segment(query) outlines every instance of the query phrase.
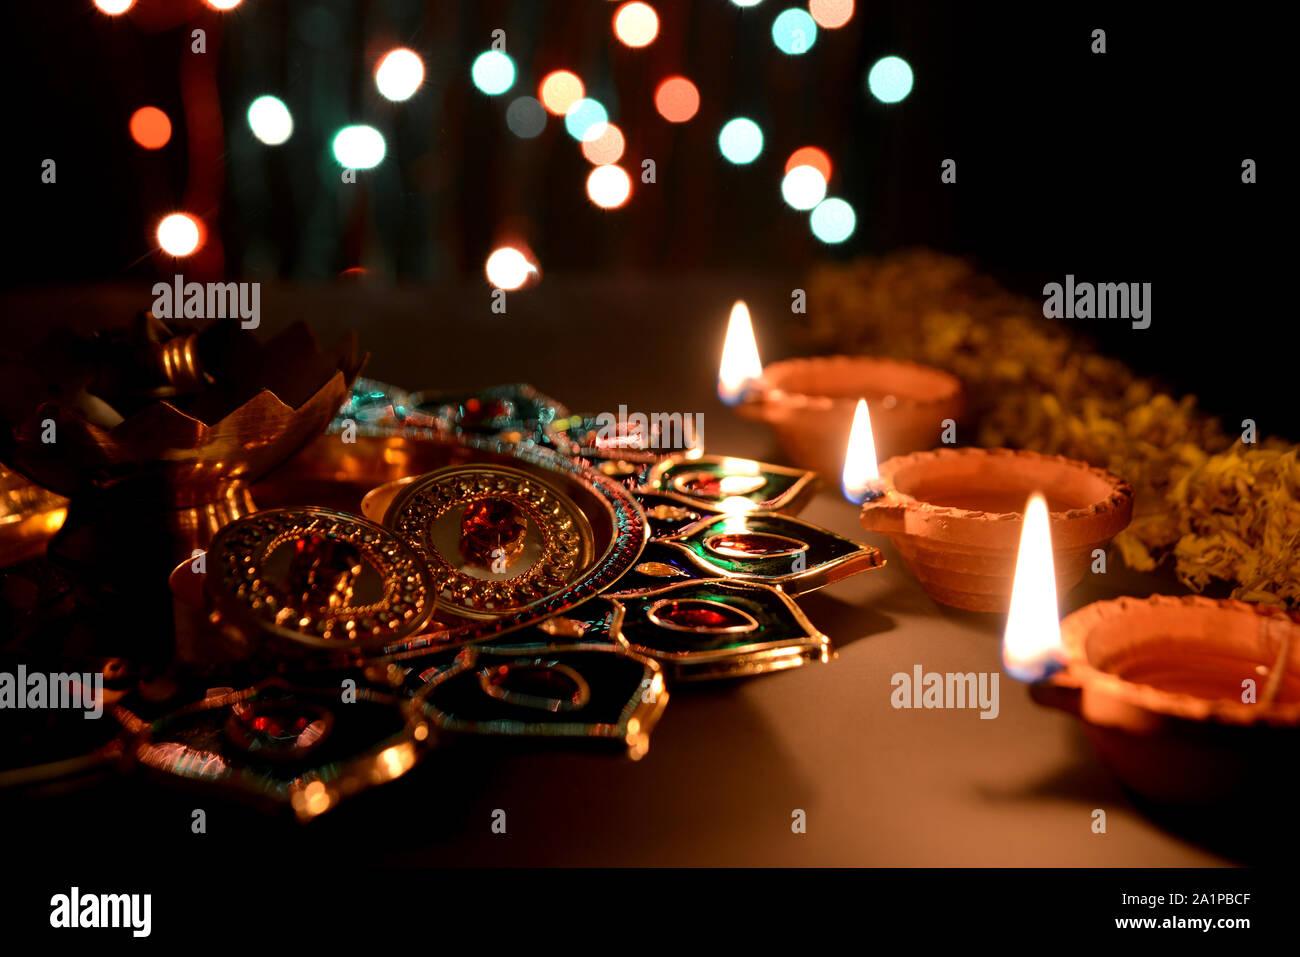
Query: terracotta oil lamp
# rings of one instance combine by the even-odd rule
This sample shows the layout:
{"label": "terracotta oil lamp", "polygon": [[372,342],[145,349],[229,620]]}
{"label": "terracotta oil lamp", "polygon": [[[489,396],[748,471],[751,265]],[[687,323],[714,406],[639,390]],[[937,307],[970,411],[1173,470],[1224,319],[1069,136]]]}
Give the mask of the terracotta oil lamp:
{"label": "terracotta oil lamp", "polygon": [[1045,573],[1052,556],[1042,500],[1027,509],[1012,603],[1003,644],[1004,666],[1012,676],[1030,682],[1034,700],[1077,716],[1098,755],[1130,789],[1166,804],[1197,804],[1241,797],[1263,799],[1277,771],[1279,757],[1291,752],[1300,737],[1300,623],[1281,611],[1247,603],[1190,596],[1129,597],[1093,603],[1058,621],[1053,578]]}
{"label": "terracotta oil lamp", "polygon": [[858,398],[865,398],[871,405],[875,419],[877,450],[882,456],[896,455],[934,446],[948,421],[959,421],[966,406],[962,384],[956,377],[939,369],[907,361],[867,356],[834,356],[788,359],[763,366],[759,359],[748,309],[742,301],[733,306],[719,376],[719,396],[745,418],[769,424],[784,455],[801,468],[812,470],[829,479],[838,476],[842,463],[843,437],[848,432]]}
{"label": "terracotta oil lamp", "polygon": [[864,500],[860,519],[864,529],[888,535],[927,593],[938,602],[967,610],[996,613],[1008,611],[1017,545],[1022,530],[1024,504],[1031,493],[1042,490],[1046,500],[1055,552],[1056,583],[1062,595],[1079,582],[1099,549],[1130,523],[1134,492],[1127,482],[1106,471],[1059,456],[1003,449],[945,448],[888,459],[880,465],[875,493]]}

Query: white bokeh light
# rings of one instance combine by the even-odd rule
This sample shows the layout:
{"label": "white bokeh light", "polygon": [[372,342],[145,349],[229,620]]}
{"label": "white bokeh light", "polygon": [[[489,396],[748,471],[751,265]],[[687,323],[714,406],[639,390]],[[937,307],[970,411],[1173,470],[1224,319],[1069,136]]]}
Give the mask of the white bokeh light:
{"label": "white bokeh light", "polygon": [[169,254],[176,257],[183,257],[192,254],[200,245],[201,233],[197,221],[187,214],[177,213],[164,217],[159,223],[156,234],[160,247]]}
{"label": "white bokeh light", "polygon": [[293,130],[293,122],[290,112],[282,101],[272,95],[263,95],[254,100],[249,106],[247,117],[250,127],[255,137],[265,144],[273,146],[282,144],[290,138]]}
{"label": "white bokeh light", "polygon": [[608,209],[617,208],[627,202],[631,192],[631,180],[627,172],[616,164],[596,166],[588,176],[587,185],[588,197],[598,206]]}
{"label": "white bokeh light", "polygon": [[420,57],[410,49],[398,48],[388,53],[379,63],[375,71],[375,81],[380,93],[389,100],[399,102],[409,99],[420,87],[424,78],[424,66]]}
{"label": "white bokeh light", "polygon": [[486,261],[485,268],[488,280],[495,287],[509,291],[521,288],[538,270],[527,258],[524,254],[514,247],[506,246],[494,250]]}
{"label": "white bokeh light", "polygon": [[356,125],[343,128],[336,135],[333,142],[333,151],[337,161],[346,168],[357,169],[368,169],[377,166],[384,158],[386,151],[384,137],[374,128],[367,125]]}
{"label": "white bokeh light", "polygon": [[781,188],[783,197],[787,204],[798,210],[806,210],[813,209],[826,197],[827,183],[820,170],[808,165],[800,165],[791,169],[782,180]]}

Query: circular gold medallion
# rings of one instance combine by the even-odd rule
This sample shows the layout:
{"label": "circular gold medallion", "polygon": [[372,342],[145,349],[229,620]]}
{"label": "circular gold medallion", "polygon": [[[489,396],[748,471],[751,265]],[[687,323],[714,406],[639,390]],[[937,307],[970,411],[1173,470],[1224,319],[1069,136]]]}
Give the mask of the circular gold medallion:
{"label": "circular gold medallion", "polygon": [[216,621],[249,637],[268,633],[317,648],[355,642],[365,654],[414,633],[428,620],[433,608],[433,579],[417,551],[388,529],[355,516],[326,509],[305,507],[267,510],[228,525],[216,537],[208,551],[205,581]]}
{"label": "circular gold medallion", "polygon": [[430,473],[407,486],[393,501],[384,517],[384,523],[412,546],[429,566],[436,581],[439,607],[470,618],[495,617],[508,614],[565,589],[593,563],[594,547],[591,525],[580,507],[569,497],[534,474],[501,465],[450,466]]}

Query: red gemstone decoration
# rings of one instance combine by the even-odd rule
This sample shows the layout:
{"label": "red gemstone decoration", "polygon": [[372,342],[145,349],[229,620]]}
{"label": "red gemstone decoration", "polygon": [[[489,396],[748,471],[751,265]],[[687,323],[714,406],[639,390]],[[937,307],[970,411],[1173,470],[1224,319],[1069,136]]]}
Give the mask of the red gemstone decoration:
{"label": "red gemstone decoration", "polygon": [[713,610],[697,606],[676,606],[666,615],[660,614],[661,618],[686,627],[701,627],[716,628],[725,626],[727,622],[727,616]]}
{"label": "red gemstone decoration", "polygon": [[282,738],[291,737],[295,739],[308,727],[309,721],[304,715],[292,720],[282,720],[277,716],[258,715],[251,722],[252,729],[270,738]]}
{"label": "red gemstone decoration", "polygon": [[356,577],[361,573],[364,563],[363,553],[355,546],[319,533],[304,536],[295,542],[293,555],[286,573],[286,585],[297,606],[303,610],[329,609],[347,604],[351,599]]}
{"label": "red gemstone decoration", "polygon": [[700,498],[717,499],[749,495],[760,490],[768,483],[762,475],[726,474],[719,474],[706,469],[682,474],[674,479],[673,484],[678,490]]}
{"label": "red gemstone decoration", "polygon": [[719,535],[709,540],[709,547],[716,551],[742,554],[757,557],[768,555],[779,555],[802,551],[805,546],[796,540],[775,534],[747,532]]}
{"label": "red gemstone decoration", "polygon": [[501,666],[494,670],[489,680],[495,686],[514,693],[548,699],[576,701],[580,694],[580,687],[571,677],[557,670],[544,667],[513,667]]}
{"label": "red gemstone decoration", "polygon": [[684,600],[670,602],[659,607],[654,614],[661,622],[685,629],[696,629],[717,630],[737,627],[748,626],[752,623],[747,617],[726,605],[716,602],[700,600]]}
{"label": "red gemstone decoration", "polygon": [[466,507],[461,524],[461,550],[466,559],[479,565],[489,567],[503,558],[507,563],[517,557],[524,550],[527,520],[522,509],[512,501],[502,498],[488,498],[472,502]]}
{"label": "red gemstone decoration", "polygon": [[470,398],[464,403],[463,410],[457,417],[459,425],[466,428],[491,427],[496,419],[514,419],[516,412],[514,403],[505,399],[483,401],[477,398]]}
{"label": "red gemstone decoration", "polygon": [[721,486],[721,478],[715,475],[701,474],[693,477],[688,481],[684,483],[690,492],[702,497],[715,498],[721,498],[723,494]]}

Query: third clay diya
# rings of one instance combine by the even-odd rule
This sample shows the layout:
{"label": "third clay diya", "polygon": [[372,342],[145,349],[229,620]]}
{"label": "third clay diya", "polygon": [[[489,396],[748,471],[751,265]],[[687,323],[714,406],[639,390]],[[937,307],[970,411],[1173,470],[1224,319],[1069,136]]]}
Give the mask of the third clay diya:
{"label": "third clay diya", "polygon": [[1099,756],[1128,787],[1150,798],[1167,803],[1201,803],[1237,796],[1264,799],[1286,755],[1294,751],[1300,720],[1300,623],[1278,610],[1236,601],[1157,595],[1092,603],[1068,616],[1061,624],[1060,662],[1065,666],[1030,687],[1035,701],[1076,715]]}
{"label": "third clay diya", "polygon": [[947,448],[888,459],[878,467],[882,493],[862,505],[861,523],[866,530],[887,534],[927,593],[937,602],[972,611],[1005,612],[1008,608],[1025,501],[1037,490],[1045,495],[1049,511],[1058,592],[1063,594],[1080,581],[1096,550],[1103,547],[1130,522],[1133,506],[1132,486],[1109,472],[1059,456],[1003,449]]}
{"label": "third clay diya", "polygon": [[1279,763],[1293,751],[1300,722],[1300,664],[1293,649],[1300,643],[1300,622],[1280,610],[1233,601],[1159,595],[1095,602],[1059,621],[1046,504],[1038,494],[1027,503],[1015,573],[1015,585],[1002,646],[1003,668],[1014,677],[1030,682],[1034,700],[1077,716],[1099,756],[1130,789],[1165,804],[1200,804],[1244,796],[1256,810],[1266,801],[1284,798],[1285,791],[1275,784]]}

